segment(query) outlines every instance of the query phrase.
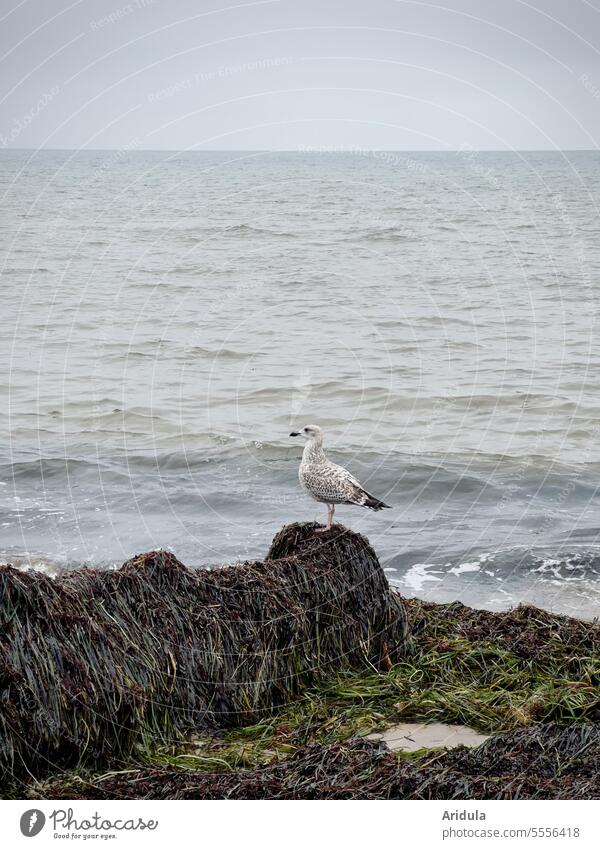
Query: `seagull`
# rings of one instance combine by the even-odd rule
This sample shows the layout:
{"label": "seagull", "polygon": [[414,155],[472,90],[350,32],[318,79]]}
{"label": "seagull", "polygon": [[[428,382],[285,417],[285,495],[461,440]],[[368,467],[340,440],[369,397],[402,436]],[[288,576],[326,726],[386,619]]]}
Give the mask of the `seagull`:
{"label": "seagull", "polygon": [[301,484],[314,499],[327,505],[327,524],[325,530],[332,528],[335,504],[353,504],[377,511],[390,506],[369,494],[355,478],[344,468],[330,461],[323,451],[323,432],[318,425],[308,425],[300,431],[291,432],[290,437],[302,436],[307,440],[299,469],[299,479]]}

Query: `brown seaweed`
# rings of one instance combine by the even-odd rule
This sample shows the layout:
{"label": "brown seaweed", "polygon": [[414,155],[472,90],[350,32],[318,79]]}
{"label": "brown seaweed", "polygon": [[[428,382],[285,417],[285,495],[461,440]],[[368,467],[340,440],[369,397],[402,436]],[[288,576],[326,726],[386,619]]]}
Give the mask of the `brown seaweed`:
{"label": "brown seaweed", "polygon": [[494,736],[472,751],[462,746],[452,750],[424,753],[417,759],[397,756],[371,740],[356,740],[324,746],[316,744],[308,745],[289,758],[262,768],[231,773],[204,773],[172,768],[142,768],[108,776],[89,785],[54,786],[44,798],[126,799],[421,799],[462,800],[475,799],[600,799],[600,774],[597,767],[600,756],[600,727],[581,724],[570,727],[549,723]]}
{"label": "brown seaweed", "polygon": [[330,532],[315,534],[316,525],[289,525],[277,535],[267,560],[208,570],[190,570],[164,550],[137,556],[115,571],[80,569],[53,579],[0,566],[0,770],[7,778],[25,770],[37,775],[62,764],[88,763],[99,764],[149,745],[172,743],[193,729],[248,723],[288,700],[327,670],[387,668],[403,652],[407,637],[407,620],[401,600],[391,591],[377,557],[366,539],[337,525]]}

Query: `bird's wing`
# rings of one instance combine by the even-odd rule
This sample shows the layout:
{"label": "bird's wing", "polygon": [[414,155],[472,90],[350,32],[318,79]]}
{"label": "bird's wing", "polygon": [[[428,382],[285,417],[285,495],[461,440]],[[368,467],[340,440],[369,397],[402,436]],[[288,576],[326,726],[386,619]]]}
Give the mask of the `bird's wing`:
{"label": "bird's wing", "polygon": [[349,502],[362,506],[369,496],[360,483],[347,469],[336,464],[332,464],[335,469],[335,473],[342,485],[344,492]]}

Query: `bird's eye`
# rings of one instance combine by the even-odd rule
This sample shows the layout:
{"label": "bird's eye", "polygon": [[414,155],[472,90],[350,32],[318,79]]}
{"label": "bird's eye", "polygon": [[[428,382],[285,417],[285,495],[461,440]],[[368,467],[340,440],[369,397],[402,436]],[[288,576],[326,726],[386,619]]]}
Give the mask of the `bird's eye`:
{"label": "bird's eye", "polygon": [[308,428],[305,427],[304,430],[305,433],[308,433]]}

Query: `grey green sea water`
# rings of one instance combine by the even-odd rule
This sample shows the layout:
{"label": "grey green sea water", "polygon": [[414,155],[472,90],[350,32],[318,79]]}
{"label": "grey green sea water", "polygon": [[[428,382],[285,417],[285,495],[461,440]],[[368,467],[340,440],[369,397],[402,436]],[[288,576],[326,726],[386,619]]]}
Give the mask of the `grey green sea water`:
{"label": "grey green sea water", "polygon": [[325,517],[325,510],[302,494],[296,477],[301,447],[287,437],[291,429],[313,421],[323,427],[331,456],[394,508],[379,514],[341,506],[335,518],[370,537],[392,579],[405,594],[499,609],[523,600],[573,615],[593,616],[600,611],[600,354],[596,331],[600,277],[600,153],[534,153],[324,151],[211,153],[4,151],[0,151],[2,310],[0,401],[0,561],[53,573],[85,563],[110,567],[144,549],[168,547],[190,566],[202,567],[262,556],[282,523]]}

